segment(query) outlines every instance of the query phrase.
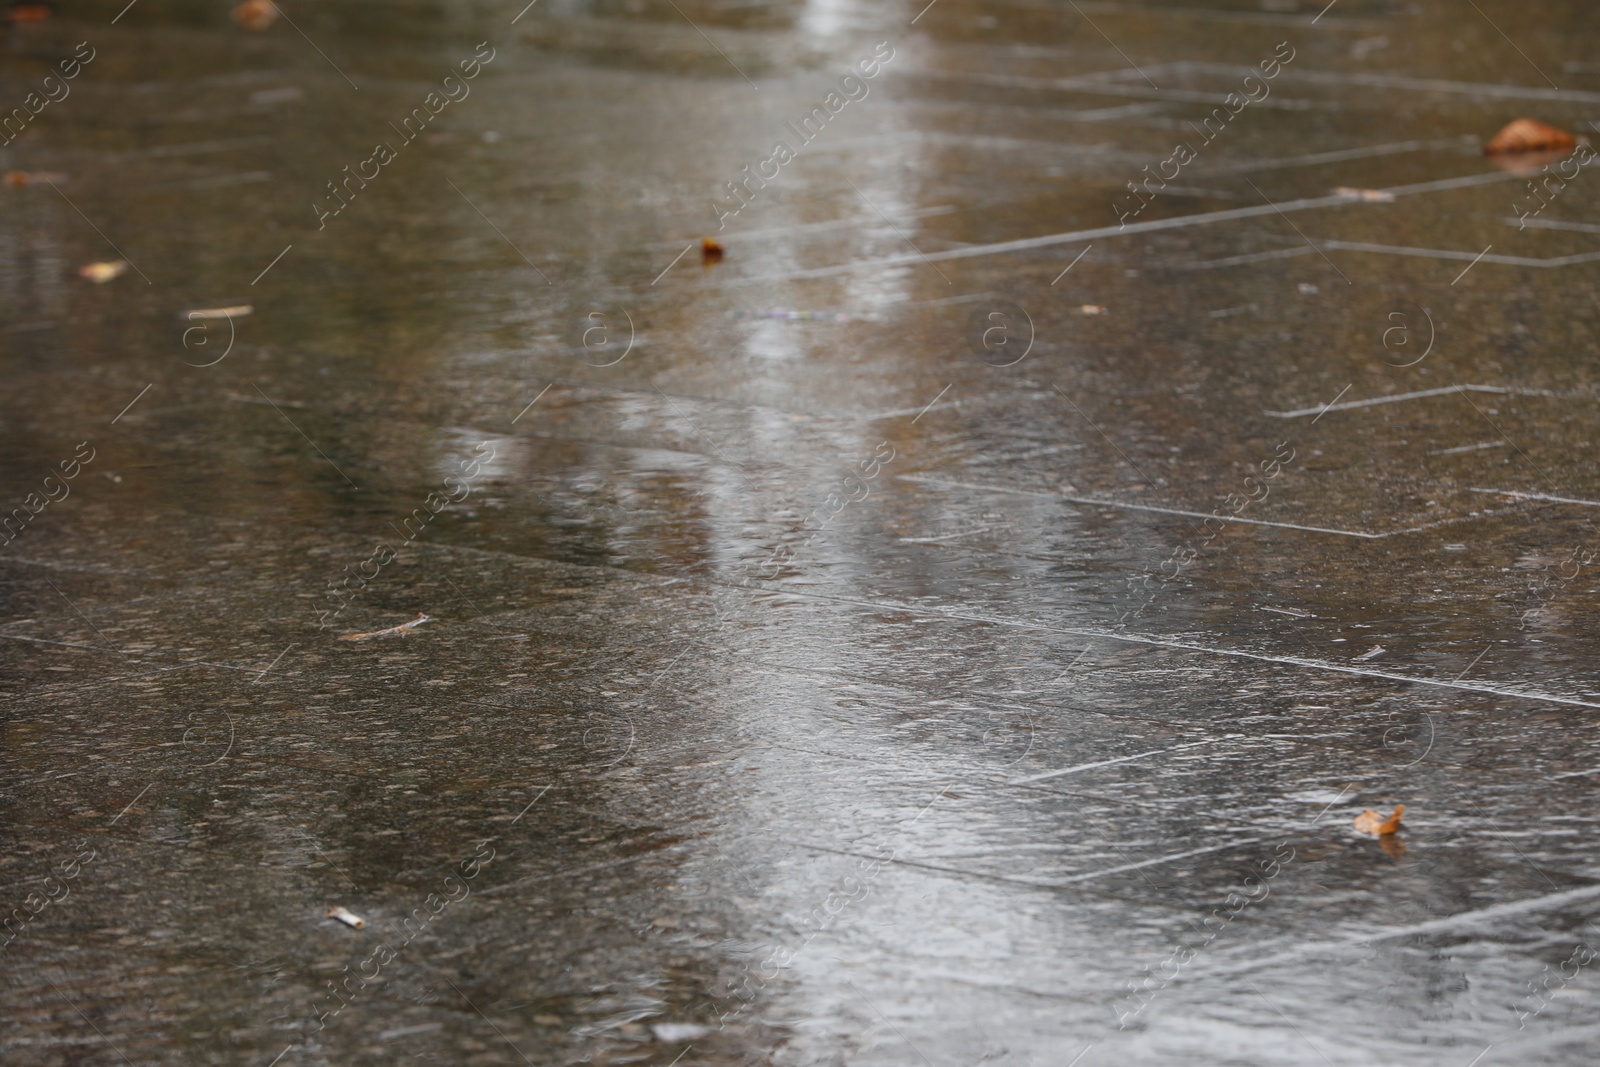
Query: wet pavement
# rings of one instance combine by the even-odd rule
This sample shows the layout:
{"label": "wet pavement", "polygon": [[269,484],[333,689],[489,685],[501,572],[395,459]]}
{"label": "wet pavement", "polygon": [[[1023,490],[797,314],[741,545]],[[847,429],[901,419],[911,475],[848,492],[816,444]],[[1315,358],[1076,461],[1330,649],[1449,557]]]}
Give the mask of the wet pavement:
{"label": "wet pavement", "polygon": [[[1589,1065],[1600,1042],[1596,526],[1598,175],[1523,173],[1483,158],[1479,145],[1520,115],[1600,138],[1593,10],[1580,2],[842,3],[288,3],[251,31],[217,7],[116,1],[11,17],[0,62],[6,127],[0,188],[0,590],[0,836],[0,1060],[8,1064],[1069,1064]],[[1397,836],[1360,834],[1355,816],[1404,804]],[[94,262],[130,264],[103,284],[77,274]]]}

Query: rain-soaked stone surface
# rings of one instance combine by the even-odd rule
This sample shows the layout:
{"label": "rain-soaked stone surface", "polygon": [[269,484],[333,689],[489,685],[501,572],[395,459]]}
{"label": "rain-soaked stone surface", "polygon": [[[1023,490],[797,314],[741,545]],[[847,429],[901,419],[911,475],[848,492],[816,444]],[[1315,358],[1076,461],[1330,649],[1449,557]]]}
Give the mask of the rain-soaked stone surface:
{"label": "rain-soaked stone surface", "polygon": [[[1483,158],[1481,143],[1522,115],[1594,137],[1600,102],[1593,5],[1575,0],[934,1],[565,0],[431,3],[286,0],[231,16],[228,3],[90,2],[11,11],[0,56],[0,264],[0,768],[0,1062],[22,1064],[1246,1065],[1591,1065],[1600,1042],[1596,454],[1600,183],[1585,154],[1533,173]],[[1351,822],[1404,804],[1403,829],[1380,840]],[[131,266],[102,284],[77,269],[120,260]]]}

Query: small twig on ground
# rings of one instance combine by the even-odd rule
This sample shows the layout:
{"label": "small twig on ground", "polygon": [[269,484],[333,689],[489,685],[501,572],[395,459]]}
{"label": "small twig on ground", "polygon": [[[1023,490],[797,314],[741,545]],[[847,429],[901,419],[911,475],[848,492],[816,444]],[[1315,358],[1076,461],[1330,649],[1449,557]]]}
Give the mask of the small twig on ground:
{"label": "small twig on ground", "polygon": [[341,635],[338,640],[357,641],[372,638],[392,635],[407,636],[410,631],[424,623],[433,620],[424,613],[419,613],[418,618],[402,624],[373,632]]}

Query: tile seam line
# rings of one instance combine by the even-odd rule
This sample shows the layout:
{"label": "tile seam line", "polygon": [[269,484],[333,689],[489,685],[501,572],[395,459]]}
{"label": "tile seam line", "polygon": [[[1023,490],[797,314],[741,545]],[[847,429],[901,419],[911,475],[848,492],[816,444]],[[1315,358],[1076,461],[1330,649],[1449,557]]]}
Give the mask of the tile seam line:
{"label": "tile seam line", "polygon": [[1341,411],[1468,392],[1552,399],[1595,401],[1600,397],[1581,393],[1567,393],[1521,386],[1498,386],[1482,384],[1455,384],[1430,389],[1385,395],[1331,405],[1283,411],[1263,410],[1262,415],[1277,418],[1296,418],[1329,411]]}
{"label": "tile seam line", "polygon": [[[1009,885],[1046,891],[1060,891],[1072,889],[1084,883],[1117,874],[1157,866],[1198,855],[1208,854],[1273,841],[1274,836],[1236,839],[1224,843],[1115,866],[1087,873],[1072,875],[1055,882],[1035,881],[987,872],[974,871],[917,860],[892,857],[883,862],[951,875],[1001,882]],[[856,853],[797,841],[796,846],[808,850],[826,852],[860,858],[874,858]]]}
{"label": "tile seam line", "polygon": [[[1315,24],[1306,14],[1201,7],[1189,8],[1137,4],[1133,5],[1092,2],[1085,5],[1088,11],[1115,16],[1152,17],[1168,15],[1181,19],[1303,29]],[[1324,25],[1331,30],[1348,30],[1354,32],[1385,28],[1391,25],[1380,18],[1342,15],[1325,20]],[[1057,13],[1059,9],[1044,3],[1016,3],[1016,7],[1027,11]],[[1166,67],[1179,65],[1174,62],[1160,65]]]}
{"label": "tile seam line", "polygon": [[[1184,8],[1167,5],[1125,4],[1106,3],[1101,0],[1088,0],[1083,6],[1089,11],[1113,16],[1152,17],[1167,15],[1183,19],[1303,29],[1314,23],[1306,13],[1232,10],[1209,7]],[[1346,29],[1358,32],[1370,29],[1381,29],[1390,25],[1379,18],[1342,15],[1325,20],[1324,25],[1334,29]],[[1045,3],[1033,2],[1017,2],[1014,6],[1026,11],[1056,14],[1060,9]],[[1177,65],[1175,61],[1159,65],[1165,67]]]}
{"label": "tile seam line", "polygon": [[1321,239],[1319,247],[1327,249],[1422,258],[1479,262],[1536,269],[1555,269],[1586,264],[1600,258],[1600,252],[1587,252],[1545,258],[1479,253],[1464,250],[1427,248],[1418,246],[1404,246],[1348,241],[1337,239]]}
{"label": "tile seam line", "polygon": [[[143,672],[132,674],[109,677],[32,692],[23,692],[0,694],[0,710],[26,700],[38,701],[74,693],[79,693],[119,682],[129,682],[168,672],[177,668],[170,665],[156,665]],[[108,652],[117,651],[113,649],[95,649],[95,651]]]}
{"label": "tile seam line", "polygon": [[1513,916],[1578,904],[1600,895],[1600,885],[1591,885],[1454,914],[1441,919],[1431,920],[1405,927],[1383,929],[1373,933],[1339,940],[1308,944],[1270,956],[1221,964],[1213,973],[1201,973],[1201,980],[1254,970],[1307,956],[1346,951],[1359,946],[1393,940],[1397,938],[1443,932],[1458,928],[1490,923],[1504,916]]}
{"label": "tile seam line", "polygon": [[[798,410],[714,395],[666,393],[672,399],[706,405],[731,414],[763,414],[788,417],[797,416],[812,420],[834,420],[842,422],[878,421],[922,410],[915,407],[863,412]],[[557,377],[551,379],[550,384],[578,394],[578,401],[605,400],[626,401],[663,395],[653,391]],[[519,431],[505,432],[474,424],[473,420],[444,426],[415,420],[407,424],[434,429],[471,432],[501,437],[546,436],[556,440],[590,440],[554,434]],[[297,408],[318,414],[343,417],[347,412],[337,407],[303,403]],[[204,407],[203,399],[159,410],[166,412],[186,412]],[[944,408],[961,406],[958,399],[938,406]],[[639,448],[652,446],[619,444],[615,447]],[[974,298],[985,296],[987,292],[967,295]]]}
{"label": "tile seam line", "polygon": [[1114,641],[1224,657],[1239,658],[1380,679],[1408,684],[1600,710],[1600,703],[1558,695],[1423,678],[1392,672],[1372,671],[1329,662],[1298,657],[1277,656],[1244,650],[1215,648],[1133,633],[1051,626],[1027,621],[957,613],[935,612],[892,603],[879,603],[791,590],[777,590],[793,596],[851,605],[882,612],[893,612],[967,622]]}
{"label": "tile seam line", "polygon": [[[1216,518],[1227,522],[1375,540],[1421,533],[1444,526],[1478,521],[1501,514],[1515,513],[1520,509],[1487,510],[1475,514],[1454,516],[1396,530],[1377,532],[1348,531],[1273,521],[1232,517],[1117,501],[1077,497],[1037,490],[941,480],[922,475],[897,475],[896,478],[929,485],[966,488],[976,491],[1064,500],[1086,506],[1115,507],[1161,514],[1179,515],[1198,518]],[[991,549],[995,554],[1053,562],[1066,562],[1066,557],[1026,553],[1008,553],[1002,549]]]}
{"label": "tile seam line", "polygon": [[[1108,874],[1126,873],[1126,869],[1111,869],[1072,877],[1078,880],[1060,883],[1031,881],[993,873],[943,866],[918,860],[908,860],[896,857],[885,859],[866,854],[797,841],[794,846],[803,850],[880,862],[930,874],[1004,884],[1022,890],[1032,890],[1055,894],[1070,890],[1078,897],[1089,895],[1117,902],[1126,902],[1126,895],[1113,888],[1099,888],[1086,884]],[[1183,903],[1160,899],[1151,906],[1167,909],[1177,915],[1187,914],[1188,909]],[[1242,839],[1222,845],[1209,847],[1209,851],[1222,851],[1242,844],[1253,843],[1253,839]],[[1189,857],[1185,855],[1172,855],[1145,862],[1144,866],[1158,866],[1162,863]]]}
{"label": "tile seam line", "polygon": [[1593,507],[1600,507],[1600,501],[1556,496],[1548,494],[1530,493],[1523,491],[1486,488],[1467,487],[1467,492],[1511,497],[1538,503],[1558,503],[1579,505]]}
{"label": "tile seam line", "polygon": [[[1445,79],[1416,79],[1403,76],[1371,73],[1351,73],[1303,68],[1291,72],[1307,83],[1375,89],[1410,89],[1422,92],[1451,93],[1495,99],[1515,98],[1519,99],[1581,103],[1600,103],[1600,93],[1508,84],[1462,82]],[[1225,64],[1213,64],[1200,61],[1180,61],[1191,69],[1220,74],[1235,69]]]}
{"label": "tile seam line", "polygon": [[[202,659],[188,659],[177,662],[163,662],[153,659],[135,660],[137,666],[149,668],[130,675],[107,676],[65,686],[28,694],[13,694],[16,698],[45,696],[145,677],[150,674],[157,674],[201,666],[252,674],[260,673],[259,669],[209,661]],[[138,653],[111,645],[98,645],[61,641],[27,635],[0,633],[0,640],[9,640],[79,649],[84,651],[111,652],[133,655]],[[9,698],[5,695],[0,695],[0,705]]]}
{"label": "tile seam line", "polygon": [[1237,523],[1367,539],[1381,539],[1402,533],[1417,532],[1411,529],[1376,533],[1335,529],[1199,512],[1160,506],[1047,492],[1037,490],[1017,489],[943,480],[921,475],[904,474],[894,476],[900,480],[943,487],[956,487],[983,491],[1057,499],[1080,505],[1119,508],[1202,519],[1216,518],[1227,523]]}
{"label": "tile seam line", "polygon": [[[1146,715],[1111,711],[1069,703],[1053,703],[1046,701],[1029,702],[1002,694],[992,694],[981,691],[969,691],[973,698],[995,708],[1028,712],[1065,712],[1108,719],[1119,724],[1132,720],[1158,727],[1172,729],[1177,725],[1174,721]],[[821,674],[828,678],[848,680],[854,685],[870,686],[891,691],[874,695],[874,699],[884,704],[901,696],[920,700],[919,694],[904,683],[873,682],[858,676],[775,662],[747,661],[762,663],[774,674],[793,674],[811,676]],[[976,707],[957,710],[974,711],[984,709]]]}
{"label": "tile seam line", "polygon": [[[1109,81],[1084,82],[1074,79],[1030,78],[1026,76],[998,75],[967,71],[944,72],[923,70],[901,73],[903,79],[983,85],[998,88],[1062,93],[1083,96],[1099,96],[1152,101],[1159,103],[1193,103],[1225,106],[1226,91],[1148,88],[1140,85]],[[1302,113],[1313,110],[1330,111],[1336,109],[1333,103],[1323,99],[1283,97],[1275,99],[1263,97],[1256,105],[1262,109]],[[1241,73],[1253,68],[1240,68]]]}
{"label": "tile seam line", "polygon": [[[1588,103],[1600,103],[1600,93],[1508,84],[1464,82],[1445,79],[1420,79],[1376,73],[1353,73],[1305,68],[1286,68],[1291,75],[1307,83],[1373,89],[1411,89],[1424,92],[1451,93],[1491,98],[1513,98]],[[1122,71],[1109,71],[1061,78],[1029,78],[1025,76],[1011,76],[1020,87],[1042,87],[1069,91],[1117,85],[1131,79],[1110,77]],[[1177,60],[1145,68],[1156,73],[1232,75],[1254,72],[1250,65],[1221,63],[1197,60]],[[957,71],[932,75],[955,79],[974,78],[1006,78],[1006,75],[987,75],[982,72]],[[916,72],[917,76],[930,76],[923,72]]]}
{"label": "tile seam line", "polygon": [[[926,259],[936,262],[1024,251],[1080,241],[1123,236],[1272,215],[1282,211],[1302,211],[1328,207],[1357,205],[1362,202],[1347,196],[1330,195],[1178,216],[1119,226],[1115,225],[930,252]],[[725,284],[733,286],[827,277],[875,267],[894,267],[922,262],[922,258],[914,255],[900,255],[784,273],[734,279]],[[1493,171],[1386,188],[1377,191],[1398,197],[1519,179],[1519,175]]]}
{"label": "tile seam line", "polygon": [[[1133,720],[1160,727],[1173,728],[1173,722],[1155,717],[1108,711],[1066,703],[1033,703],[995,699],[994,706],[1027,711],[1061,711],[1110,719],[1119,723]],[[887,685],[843,674],[820,672],[829,678],[850,680],[854,684],[888,688],[895,692],[878,695],[874,698],[885,703],[898,697],[918,699],[918,694],[904,684]],[[494,699],[494,693],[458,696],[462,703],[489,708],[522,712],[530,710],[526,705],[505,703]],[[32,695],[36,697],[65,695],[119,681],[128,681],[147,676],[142,674],[85,683],[80,686]],[[254,668],[239,668],[226,665],[195,661],[181,664],[153,667],[147,674],[158,674],[195,666],[221,667],[248,673],[257,673]],[[765,664],[775,673],[814,675],[819,671],[779,663]],[[395,695],[392,689],[371,689],[355,686],[356,691],[366,695],[389,696]],[[273,764],[294,765],[292,760],[270,757],[258,757],[259,761]],[[0,700],[0,707],[25,699],[20,695],[13,695],[9,701]],[[26,784],[32,785],[50,779],[29,779]],[[354,774],[360,779],[372,776]]]}

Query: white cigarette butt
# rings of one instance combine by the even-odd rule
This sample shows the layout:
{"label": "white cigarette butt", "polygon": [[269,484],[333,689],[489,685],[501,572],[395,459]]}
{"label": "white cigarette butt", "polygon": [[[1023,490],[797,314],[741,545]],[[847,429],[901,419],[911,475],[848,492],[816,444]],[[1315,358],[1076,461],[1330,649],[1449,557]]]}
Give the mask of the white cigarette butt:
{"label": "white cigarette butt", "polygon": [[329,908],[326,915],[354,929],[361,929],[366,925],[366,921],[362,918],[341,906]]}

